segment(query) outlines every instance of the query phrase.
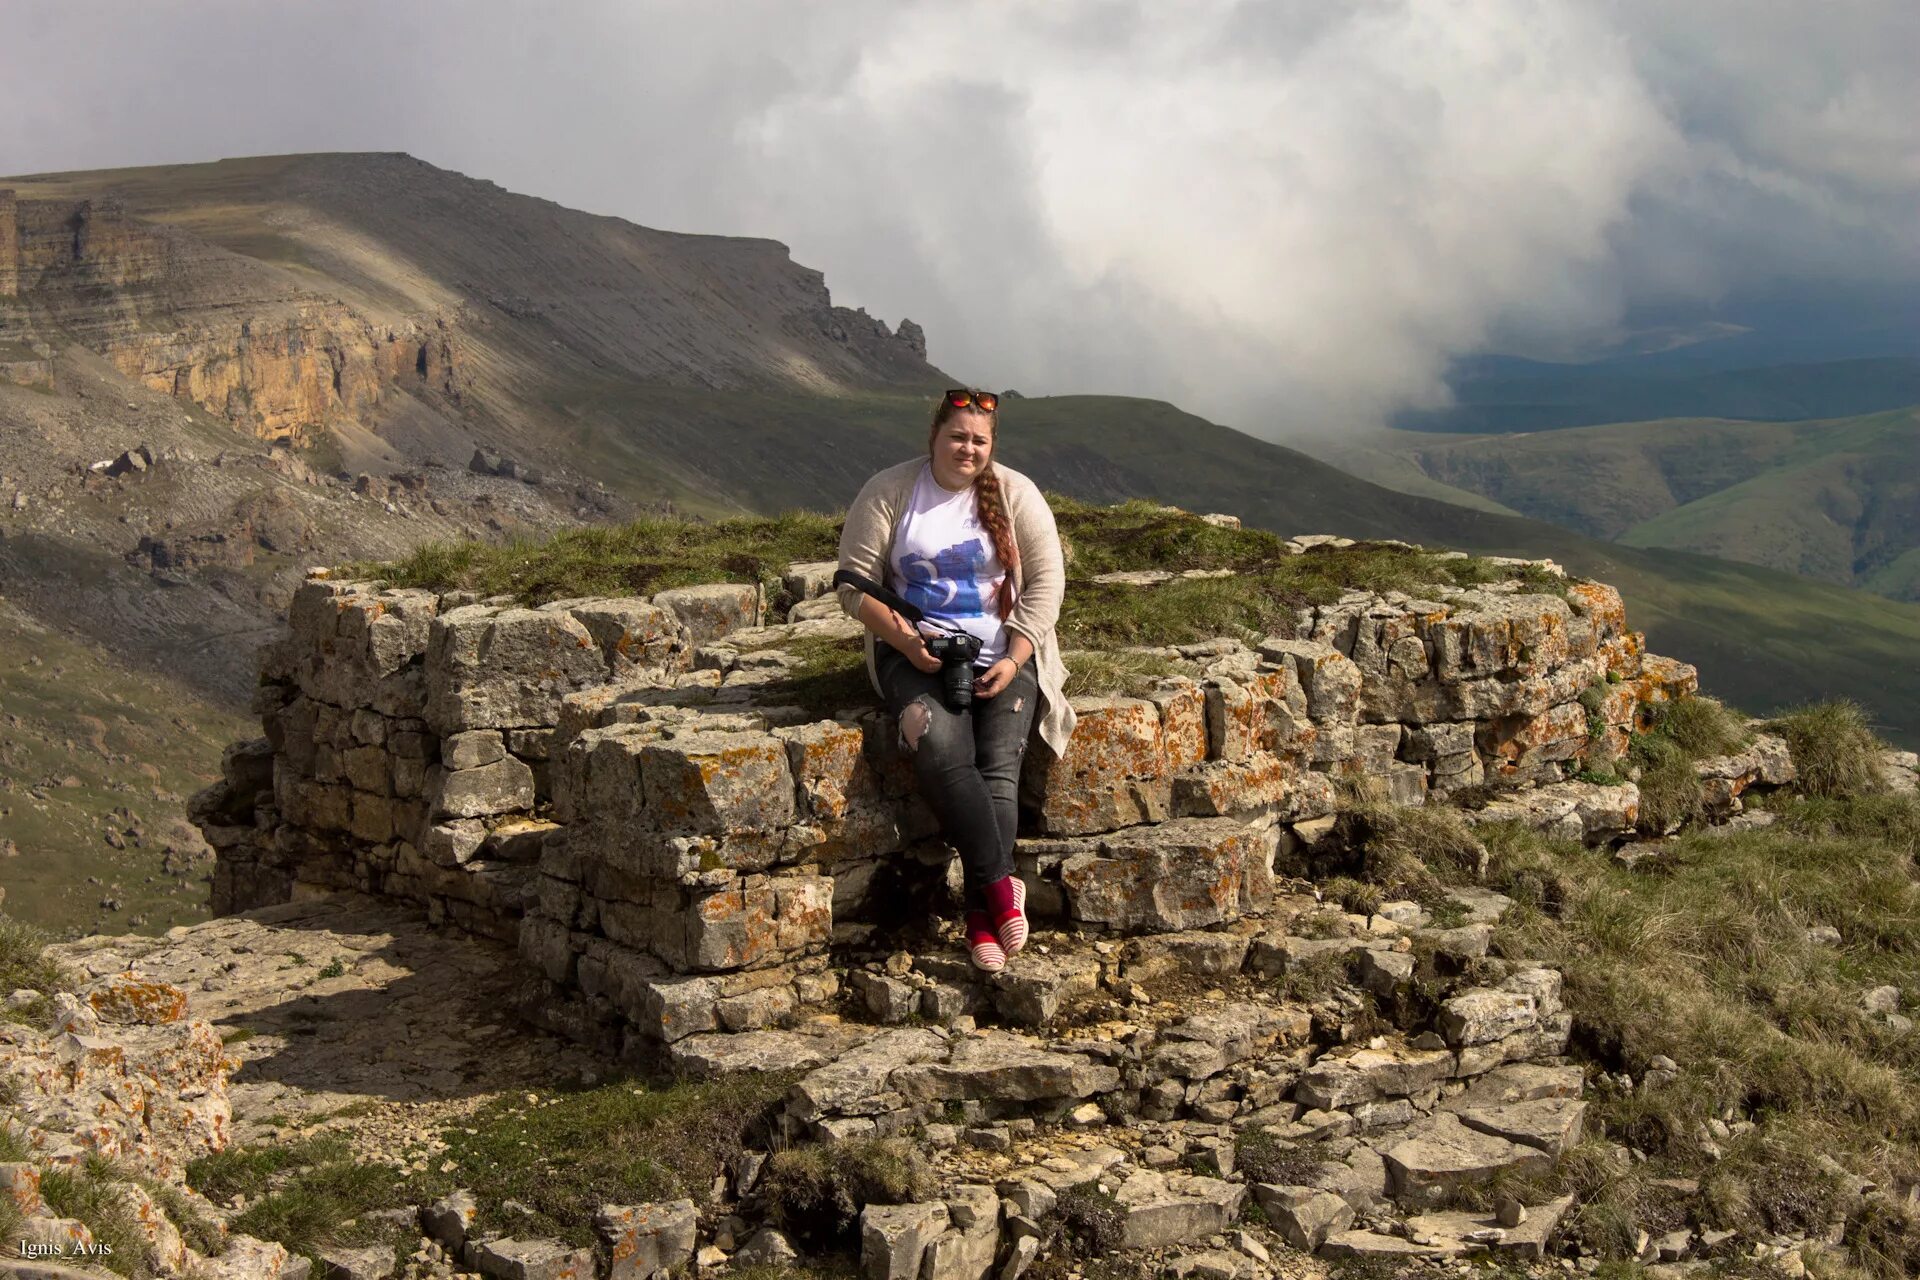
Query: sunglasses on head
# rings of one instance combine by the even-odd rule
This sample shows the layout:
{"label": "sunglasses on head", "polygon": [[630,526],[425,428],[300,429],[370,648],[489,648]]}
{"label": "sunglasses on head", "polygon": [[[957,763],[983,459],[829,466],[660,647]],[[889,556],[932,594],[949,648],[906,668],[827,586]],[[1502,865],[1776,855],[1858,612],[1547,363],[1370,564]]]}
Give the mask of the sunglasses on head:
{"label": "sunglasses on head", "polygon": [[945,391],[946,403],[957,409],[976,407],[981,411],[991,413],[997,411],[998,397],[996,393],[970,390],[962,388]]}

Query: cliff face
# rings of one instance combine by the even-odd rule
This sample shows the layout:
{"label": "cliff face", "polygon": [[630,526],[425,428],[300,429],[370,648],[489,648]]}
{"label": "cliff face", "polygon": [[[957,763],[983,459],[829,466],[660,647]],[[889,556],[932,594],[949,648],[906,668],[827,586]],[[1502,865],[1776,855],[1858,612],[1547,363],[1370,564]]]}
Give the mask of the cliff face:
{"label": "cliff face", "polygon": [[17,201],[11,189],[0,189],[0,298],[10,298],[16,296],[18,289],[19,261],[19,242],[17,208]]}
{"label": "cliff face", "polygon": [[420,316],[380,325],[349,305],[309,295],[271,269],[174,230],[144,225],[115,200],[21,200],[0,191],[0,298],[13,299],[5,328],[23,337],[76,339],[143,385],[193,402],[262,439],[303,442],[322,424],[341,418],[364,422],[396,383],[433,390],[457,402],[462,390],[455,329],[444,316]]}
{"label": "cliff face", "polygon": [[397,383],[434,391],[457,403],[461,394],[460,369],[453,329],[443,317],[380,328],[342,304],[301,304],[291,316],[242,321],[236,326],[161,334],[129,334],[110,343],[105,353],[122,372],[151,388],[193,401],[266,439],[302,442],[313,427],[339,417],[364,421]]}

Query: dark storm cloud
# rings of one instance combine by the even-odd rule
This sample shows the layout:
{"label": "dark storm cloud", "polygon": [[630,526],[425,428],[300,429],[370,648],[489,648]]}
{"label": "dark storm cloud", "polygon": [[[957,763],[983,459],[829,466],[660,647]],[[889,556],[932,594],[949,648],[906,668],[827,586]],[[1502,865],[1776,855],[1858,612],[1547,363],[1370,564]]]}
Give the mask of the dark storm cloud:
{"label": "dark storm cloud", "polygon": [[405,4],[11,3],[0,58],[0,172],[86,168],[304,150],[398,150],[535,195],[669,229],[774,236],[827,275],[838,300],[925,324],[935,360],[960,376],[1029,391],[1099,390],[1158,396],[1264,434],[1370,419],[1397,405],[1434,399],[1448,358],[1493,343],[1551,354],[1615,338],[1631,308],[1708,301],[1788,283],[1910,280],[1920,269],[1920,142],[1909,122],[1920,115],[1920,10],[1900,0],[1849,0],[1821,6],[1754,0],[1441,0],[956,3]]}

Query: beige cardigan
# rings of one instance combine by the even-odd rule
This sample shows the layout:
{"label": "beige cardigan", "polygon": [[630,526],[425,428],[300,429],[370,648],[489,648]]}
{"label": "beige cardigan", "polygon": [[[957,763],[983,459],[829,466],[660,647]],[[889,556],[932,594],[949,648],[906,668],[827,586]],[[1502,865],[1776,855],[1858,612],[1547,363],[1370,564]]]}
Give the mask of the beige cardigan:
{"label": "beige cardigan", "polygon": [[[1032,643],[1041,702],[1036,721],[1041,738],[1056,756],[1062,755],[1075,723],[1075,713],[1062,691],[1067,673],[1059,653],[1055,630],[1065,586],[1064,562],[1054,517],[1038,487],[1026,476],[994,462],[1019,553],[1019,565],[1014,569],[1015,602],[1006,624]],[[849,510],[839,545],[838,565],[885,585],[897,521],[910,502],[913,487],[928,459],[922,457],[882,470],[865,484]],[[857,619],[863,594],[851,586],[840,586],[837,595],[844,612]],[[877,692],[880,688],[874,665],[876,636],[869,630],[865,638],[868,672]]]}

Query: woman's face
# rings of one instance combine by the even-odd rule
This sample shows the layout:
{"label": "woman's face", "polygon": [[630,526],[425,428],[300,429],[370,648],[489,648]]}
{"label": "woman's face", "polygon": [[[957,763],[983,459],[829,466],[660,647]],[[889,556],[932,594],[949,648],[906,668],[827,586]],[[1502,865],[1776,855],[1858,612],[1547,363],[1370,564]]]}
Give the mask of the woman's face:
{"label": "woman's face", "polygon": [[935,433],[932,454],[932,463],[936,480],[945,488],[956,490],[970,486],[990,460],[993,439],[990,416],[971,410],[954,413]]}

